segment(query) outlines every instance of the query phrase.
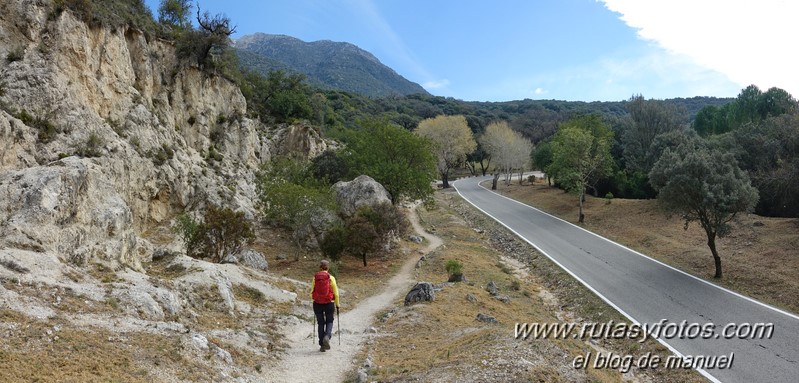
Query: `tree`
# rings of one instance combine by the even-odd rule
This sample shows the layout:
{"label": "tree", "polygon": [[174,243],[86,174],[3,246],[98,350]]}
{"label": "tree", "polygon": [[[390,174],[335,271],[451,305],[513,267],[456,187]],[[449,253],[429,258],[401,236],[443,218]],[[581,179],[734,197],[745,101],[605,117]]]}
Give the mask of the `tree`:
{"label": "tree", "polygon": [[476,175],[476,164],[479,164],[481,173],[484,177],[485,176],[490,166],[491,161],[491,157],[485,150],[485,149],[478,139],[476,149],[471,153],[467,155],[467,165],[470,169],[472,175]]}
{"label": "tree", "polygon": [[158,21],[162,24],[170,28],[173,32],[173,36],[176,37],[182,32],[192,28],[189,16],[191,11],[191,0],[161,0],[158,10]]}
{"label": "tree", "polygon": [[361,258],[365,268],[367,265],[367,255],[376,251],[379,249],[379,235],[374,225],[364,215],[354,215],[348,222],[347,238],[348,248],[352,254]]}
{"label": "tree", "polygon": [[311,224],[313,218],[318,217],[326,211],[335,211],[335,200],[331,191],[323,180],[317,180],[312,176],[307,163],[291,158],[281,157],[274,160],[271,164],[266,164],[258,176],[257,187],[261,211],[268,222],[292,230],[298,250],[302,247],[300,242],[302,238],[298,233]]}
{"label": "tree", "polygon": [[492,157],[494,180],[492,185],[492,189],[496,189],[496,184],[500,174],[506,174],[505,182],[509,183],[512,174],[514,170],[523,170],[527,163],[529,163],[532,149],[532,145],[530,141],[521,136],[521,134],[510,129],[507,123],[503,121],[490,124],[486,127],[485,133],[480,138],[480,142],[485,151]]}
{"label": "tree", "polygon": [[602,176],[611,170],[612,162],[610,151],[613,134],[599,115],[588,115],[574,118],[562,124],[559,128],[552,141],[552,162],[546,170],[548,174],[552,174],[553,178],[568,191],[579,194],[579,214],[578,219],[580,223],[584,222],[583,205],[586,189],[591,186]]}
{"label": "tree", "polygon": [[429,141],[395,125],[384,119],[361,119],[359,123],[359,129],[351,131],[346,139],[347,147],[342,155],[347,163],[352,179],[362,174],[368,175],[384,186],[390,194],[392,201],[395,205],[405,199],[416,200],[428,200],[433,192],[431,185],[436,173],[435,163]]}
{"label": "tree", "polygon": [[467,124],[465,117],[461,115],[455,116],[447,116],[441,115],[431,119],[426,119],[420,122],[415,132],[418,135],[427,139],[432,143],[432,147],[434,154],[437,158],[437,169],[442,178],[443,188],[449,188],[449,173],[451,169],[461,164],[465,161],[467,155],[475,150],[477,146],[472,133]]}
{"label": "tree", "polygon": [[202,13],[198,5],[196,16],[199,28],[190,30],[181,34],[176,44],[176,52],[180,58],[192,60],[203,69],[223,72],[231,66],[235,56],[230,53],[230,36],[235,33],[236,27],[232,26],[229,18],[220,14],[212,16],[206,11]]}
{"label": "tree", "polygon": [[732,154],[709,149],[698,140],[678,146],[676,150],[666,149],[649,174],[650,182],[659,191],[658,202],[668,210],[681,215],[685,222],[685,229],[692,221],[697,221],[705,231],[707,238],[707,244],[711,251],[715,265],[715,278],[722,278],[722,264],[715,244],[716,237],[723,237],[730,232],[729,223],[739,212],[750,212],[758,201],[758,192],[751,184],[747,175],[738,166]]}
{"label": "tree", "polygon": [[630,114],[630,124],[622,131],[621,138],[625,167],[629,173],[639,172],[648,173],[651,168],[658,158],[651,155],[650,147],[656,136],[680,128],[682,115],[673,104],[658,100],[647,100],[641,95],[635,95],[626,103],[626,107]]}
{"label": "tree", "polygon": [[[551,140],[545,140],[537,145],[532,155],[532,159],[533,165],[536,169],[543,171],[549,167],[552,162],[552,147]],[[551,187],[551,176],[549,173],[545,173],[549,184]]]}
{"label": "tree", "polygon": [[367,266],[367,255],[378,251],[391,241],[392,237],[405,235],[410,226],[406,217],[399,209],[391,204],[385,203],[372,207],[364,207],[358,210],[355,215],[346,222],[346,247],[352,254],[361,258],[365,267]]}

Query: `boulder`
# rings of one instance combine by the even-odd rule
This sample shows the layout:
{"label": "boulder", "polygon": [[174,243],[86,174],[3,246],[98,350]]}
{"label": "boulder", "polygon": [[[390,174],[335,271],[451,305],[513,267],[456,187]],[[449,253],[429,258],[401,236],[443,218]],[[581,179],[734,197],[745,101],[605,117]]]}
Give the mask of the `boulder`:
{"label": "boulder", "polygon": [[498,323],[497,319],[495,317],[480,313],[478,313],[476,319],[479,321],[487,323]]}
{"label": "boulder", "polygon": [[385,203],[391,203],[391,199],[387,190],[379,183],[367,175],[362,175],[349,182],[340,181],[333,185],[333,189],[336,195],[336,199],[344,216],[349,217],[353,216],[359,208],[366,207],[373,207]]}
{"label": "boulder", "polygon": [[257,251],[250,249],[246,249],[239,253],[229,255],[222,260],[221,264],[238,264],[263,271],[268,271],[269,267],[268,262],[263,254]]}
{"label": "boulder", "polygon": [[429,301],[433,301],[435,295],[434,288],[432,284],[428,282],[419,282],[408,292],[405,298],[404,303],[406,306],[416,302]]}

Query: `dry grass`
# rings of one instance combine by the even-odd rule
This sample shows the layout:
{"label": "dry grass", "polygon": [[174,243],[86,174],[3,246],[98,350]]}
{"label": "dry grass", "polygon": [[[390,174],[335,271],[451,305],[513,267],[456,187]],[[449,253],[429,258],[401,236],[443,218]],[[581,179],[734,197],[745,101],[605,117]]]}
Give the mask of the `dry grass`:
{"label": "dry grass", "polygon": [[[619,353],[640,355],[649,351],[665,355],[669,352],[652,340],[641,343],[629,340],[600,340],[596,347],[584,340],[566,339],[517,340],[513,336],[515,323],[547,323],[567,321],[591,321],[624,320],[621,316],[543,257],[535,255],[533,249],[526,245],[523,251],[535,259],[529,263],[531,274],[513,267],[490,243],[491,232],[502,231],[451,193],[439,192],[437,196],[438,208],[432,211],[419,210],[422,224],[444,240],[445,245],[432,253],[418,270],[417,280],[437,283],[447,281],[446,262],[453,259],[463,263],[463,273],[467,281],[448,285],[438,292],[434,302],[395,307],[381,315],[378,324],[378,336],[360,358],[369,357],[375,366],[369,372],[371,381],[512,381],[557,382],[588,381],[617,382],[625,379],[617,370],[597,369],[576,370],[571,365],[573,358],[600,347]],[[689,371],[634,371],[667,382],[703,381],[698,375]],[[484,287],[492,281],[498,286],[500,296],[510,297],[508,304],[491,296]],[[486,323],[475,320],[479,313],[495,317],[499,323]],[[475,297],[474,301],[467,300],[467,294]]]}
{"label": "dry grass", "polygon": [[[717,240],[717,246],[722,259],[724,277],[720,279],[713,278],[714,266],[705,234],[698,224],[693,224],[685,231],[683,222],[676,216],[670,218],[658,208],[655,200],[640,200],[612,199],[610,203],[605,199],[588,196],[585,205],[586,220],[583,227],[694,275],[792,312],[799,312],[799,221],[795,219],[762,217],[752,214],[743,215],[734,223],[731,235]],[[538,181],[533,186],[499,185],[501,193],[536,207],[575,224],[578,212],[577,197],[546,185],[545,181]]]}
{"label": "dry grass", "polygon": [[0,314],[0,322],[4,323],[3,342],[0,342],[0,382],[109,382],[113,381],[136,382],[148,382],[160,380],[155,370],[162,369],[174,373],[178,378],[193,381],[211,381],[213,374],[208,368],[187,358],[182,357],[181,346],[177,338],[141,333],[114,333],[99,329],[88,331],[74,328],[56,319],[44,320],[32,319],[12,311],[2,310]]}

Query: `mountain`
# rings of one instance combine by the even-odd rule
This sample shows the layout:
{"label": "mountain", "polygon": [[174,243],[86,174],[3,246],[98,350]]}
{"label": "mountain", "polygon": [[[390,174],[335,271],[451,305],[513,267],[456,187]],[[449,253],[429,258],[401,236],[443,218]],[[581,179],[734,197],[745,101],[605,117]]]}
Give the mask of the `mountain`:
{"label": "mountain", "polygon": [[236,39],[234,45],[244,66],[265,75],[271,70],[286,70],[299,72],[307,76],[309,83],[320,88],[341,90],[373,97],[381,97],[393,95],[428,94],[426,90],[418,84],[408,80],[380,62],[374,55],[350,43],[328,41],[305,42],[291,36],[257,33]]}

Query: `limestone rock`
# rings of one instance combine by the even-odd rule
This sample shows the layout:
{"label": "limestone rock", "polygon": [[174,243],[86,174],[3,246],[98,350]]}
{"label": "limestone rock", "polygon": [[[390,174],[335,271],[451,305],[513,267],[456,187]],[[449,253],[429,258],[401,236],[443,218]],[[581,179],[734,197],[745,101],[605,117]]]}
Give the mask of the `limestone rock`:
{"label": "limestone rock", "polygon": [[359,208],[366,206],[373,207],[383,203],[391,203],[391,199],[387,190],[379,183],[367,175],[362,175],[349,182],[341,181],[332,186],[336,195],[336,199],[340,207],[342,214],[348,217],[354,215]]}
{"label": "limestone rock", "polygon": [[435,294],[434,287],[431,283],[427,282],[419,282],[408,292],[405,298],[404,303],[406,306],[416,302],[433,301]]}

